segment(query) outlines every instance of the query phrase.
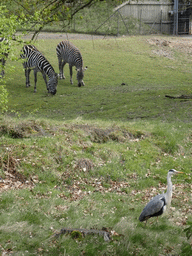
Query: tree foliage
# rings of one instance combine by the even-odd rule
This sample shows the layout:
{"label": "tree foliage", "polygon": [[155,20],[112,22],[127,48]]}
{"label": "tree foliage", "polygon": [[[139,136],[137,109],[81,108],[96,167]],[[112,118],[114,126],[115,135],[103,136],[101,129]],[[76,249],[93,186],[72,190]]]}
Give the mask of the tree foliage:
{"label": "tree foliage", "polygon": [[[0,74],[2,69],[5,69],[6,66],[4,67],[2,59],[6,60],[8,54],[11,59],[18,57],[16,55],[15,47],[16,43],[17,42],[21,43],[19,36],[15,36],[17,27],[20,25],[20,19],[15,15],[12,12],[11,16],[10,13],[6,8],[5,6],[1,5],[0,6],[0,37],[5,39],[4,40],[0,42]],[[1,112],[6,112],[7,110],[8,97],[8,93],[5,86],[8,79],[6,76],[0,78],[0,106]]]}
{"label": "tree foliage", "polygon": [[[9,12],[17,16],[21,20],[22,28],[27,31],[33,29],[35,32],[32,38],[32,41],[38,33],[44,28],[44,26],[53,22],[61,19],[65,21],[70,21],[77,12],[82,9],[90,6],[98,0],[85,0],[81,1],[71,0],[46,0],[48,1],[40,0],[4,0],[9,8]],[[11,6],[15,6],[17,8],[12,9]]]}
{"label": "tree foliage", "polygon": [[[35,32],[32,38],[32,41],[35,37],[46,25],[56,21],[63,20],[61,21],[69,22],[74,16],[77,13],[81,10],[89,7],[95,4],[101,0],[46,0],[48,1],[40,0],[2,0],[9,10],[10,13],[17,16],[21,22],[22,29],[27,31],[28,30],[34,30]],[[119,4],[123,1],[115,0],[109,0],[115,4]]]}

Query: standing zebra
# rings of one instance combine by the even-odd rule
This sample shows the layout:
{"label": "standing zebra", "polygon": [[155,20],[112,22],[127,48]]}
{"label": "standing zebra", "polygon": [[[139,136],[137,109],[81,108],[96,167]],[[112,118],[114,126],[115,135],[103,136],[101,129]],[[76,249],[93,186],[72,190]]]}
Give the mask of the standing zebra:
{"label": "standing zebra", "polygon": [[0,78],[4,78],[3,77],[5,74],[4,68],[5,66],[6,60],[8,56],[8,50],[9,46],[6,45],[8,45],[8,41],[7,40],[5,41],[5,38],[0,38],[0,48],[2,48],[2,44],[4,41],[4,43],[7,47],[6,48],[6,53],[4,50],[0,50],[0,63],[1,63],[0,65],[2,69],[1,73],[0,74]]}
{"label": "standing zebra", "polygon": [[[43,55],[43,54],[39,52],[35,46],[31,45],[25,45],[22,50],[21,57],[21,58],[26,59],[27,59],[23,64],[23,65],[25,69],[26,83],[26,87],[30,87],[30,81],[29,76],[32,68],[34,71],[34,82],[35,80],[34,92],[36,92],[37,73],[39,70],[42,74],[47,87],[48,92],[54,95],[56,94],[56,89],[58,81],[57,76],[52,66],[51,65]],[[48,83],[46,79],[46,74],[47,75],[49,79]]]}
{"label": "standing zebra", "polygon": [[64,73],[63,70],[66,63],[70,64],[69,65],[70,73],[70,83],[73,84],[72,77],[72,67],[75,66],[77,71],[77,75],[78,85],[80,87],[85,85],[83,81],[84,73],[84,71],[88,68],[83,68],[83,61],[82,56],[79,50],[70,42],[66,40],[61,42],[57,45],[56,50],[57,55],[59,64],[59,75],[60,79],[65,79]]}

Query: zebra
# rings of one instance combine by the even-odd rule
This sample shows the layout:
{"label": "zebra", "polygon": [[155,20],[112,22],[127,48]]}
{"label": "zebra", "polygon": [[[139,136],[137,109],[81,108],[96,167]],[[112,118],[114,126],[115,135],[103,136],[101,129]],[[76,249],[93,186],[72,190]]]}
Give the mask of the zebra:
{"label": "zebra", "polygon": [[[2,69],[1,73],[0,74],[0,78],[3,78],[5,74],[4,68],[5,66],[6,61],[8,57],[8,53],[9,49],[8,50],[7,48],[5,53],[3,49],[0,53],[0,61],[1,65],[0,65]],[[8,42],[4,37],[0,37],[0,42],[1,44],[2,43],[5,41],[5,43],[3,44],[7,45],[8,43]],[[0,43],[0,45],[0,48],[2,48],[1,45]]]}
{"label": "zebra", "polygon": [[[30,81],[29,76],[32,68],[34,71],[34,82],[35,80],[34,92],[38,91],[37,90],[36,88],[37,78],[37,73],[39,70],[42,74],[47,87],[48,92],[54,95],[55,95],[57,90],[56,89],[58,81],[58,77],[50,63],[48,61],[41,52],[39,52],[37,48],[33,45],[25,45],[22,49],[21,58],[23,59],[27,59],[23,64],[24,69],[25,67],[26,84],[26,88],[30,86]],[[48,76],[49,80],[47,83],[46,75]]]}
{"label": "zebra", "polygon": [[56,53],[58,58],[59,66],[59,75],[58,75],[60,79],[65,79],[64,73],[63,70],[66,63],[70,64],[69,65],[70,73],[70,83],[73,84],[72,77],[72,67],[75,66],[77,71],[77,75],[78,85],[80,87],[85,85],[83,81],[84,73],[84,72],[87,68],[88,67],[83,68],[83,61],[82,56],[78,48],[73,45],[72,43],[67,40],[66,40],[59,43],[56,48]]}

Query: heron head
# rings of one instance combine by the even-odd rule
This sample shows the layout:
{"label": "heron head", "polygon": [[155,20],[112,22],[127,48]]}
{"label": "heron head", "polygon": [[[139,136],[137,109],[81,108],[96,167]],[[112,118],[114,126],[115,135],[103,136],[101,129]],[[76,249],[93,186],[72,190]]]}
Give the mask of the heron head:
{"label": "heron head", "polygon": [[168,172],[170,175],[179,174],[184,173],[182,172],[177,171],[174,169],[170,169]]}

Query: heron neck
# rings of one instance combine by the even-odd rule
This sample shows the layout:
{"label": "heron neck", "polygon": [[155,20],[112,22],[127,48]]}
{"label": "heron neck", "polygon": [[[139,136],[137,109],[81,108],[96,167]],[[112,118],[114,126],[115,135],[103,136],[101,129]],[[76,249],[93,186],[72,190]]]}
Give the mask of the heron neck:
{"label": "heron neck", "polygon": [[170,205],[172,197],[172,186],[171,177],[168,173],[167,180],[167,187],[166,198],[166,202],[169,206]]}

